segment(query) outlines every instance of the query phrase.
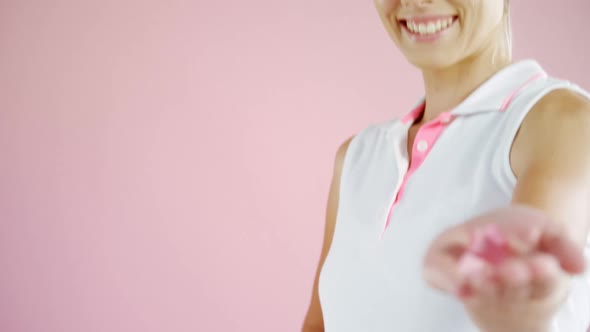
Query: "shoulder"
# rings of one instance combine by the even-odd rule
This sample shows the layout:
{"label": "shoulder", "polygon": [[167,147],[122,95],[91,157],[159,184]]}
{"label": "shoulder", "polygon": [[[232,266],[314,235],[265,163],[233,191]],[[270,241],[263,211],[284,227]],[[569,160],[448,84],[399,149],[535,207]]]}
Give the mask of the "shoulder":
{"label": "shoulder", "polygon": [[385,135],[389,134],[392,132],[394,132],[400,128],[401,118],[397,117],[396,118],[379,122],[375,122],[364,127],[355,135],[352,141],[353,144],[357,144],[354,142],[363,142],[370,141],[381,138]]}
{"label": "shoulder", "polygon": [[396,120],[389,121],[366,126],[356,134],[352,135],[339,144],[335,157],[334,172],[337,178],[341,175],[348,155],[352,153],[352,158],[355,159],[355,157],[372,150],[388,131],[395,121]]}
{"label": "shoulder", "polygon": [[[590,168],[590,145],[586,143],[590,141],[590,98],[570,89],[563,88],[554,90],[548,93],[539,100],[529,112],[523,121],[518,134],[515,139],[511,157],[514,170],[517,175],[533,164],[538,165],[551,164],[551,161],[563,163],[572,162],[587,164]],[[555,160],[560,158],[565,158],[568,160]]]}
{"label": "shoulder", "polygon": [[340,175],[341,174],[346,155],[350,144],[352,141],[356,136],[351,136],[341,143],[337,150],[335,158],[335,164],[334,166],[336,174]]}
{"label": "shoulder", "polygon": [[523,134],[528,134],[532,135],[536,138],[557,138],[547,134],[554,132],[567,135],[576,135],[585,134],[585,131],[574,130],[574,127],[580,129],[587,128],[590,123],[590,98],[575,91],[568,89],[557,89],[548,93],[535,104],[523,122],[521,127]]}
{"label": "shoulder", "polygon": [[[557,89],[548,93],[536,103],[522,123],[521,130],[521,135],[525,137],[528,136],[530,143],[539,142],[548,143],[549,146],[567,142],[577,138],[590,137],[590,98],[575,91],[568,89]],[[541,144],[531,144],[532,148]]]}

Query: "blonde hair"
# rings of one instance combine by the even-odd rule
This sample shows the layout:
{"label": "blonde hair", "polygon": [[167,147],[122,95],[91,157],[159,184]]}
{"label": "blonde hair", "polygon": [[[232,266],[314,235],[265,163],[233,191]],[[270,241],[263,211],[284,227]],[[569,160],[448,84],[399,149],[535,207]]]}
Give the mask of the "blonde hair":
{"label": "blonde hair", "polygon": [[510,11],[509,0],[504,0],[504,13],[503,17],[504,31],[504,42],[499,42],[501,43],[496,44],[492,57],[492,64],[494,64],[499,52],[499,48],[502,48],[502,55],[509,59],[513,58],[512,57],[512,32],[510,15]]}
{"label": "blonde hair", "polygon": [[504,16],[505,24],[506,44],[508,56],[511,58],[512,56],[512,45],[513,39],[512,35],[511,20],[510,9],[509,0],[506,0],[505,3],[505,18]]}

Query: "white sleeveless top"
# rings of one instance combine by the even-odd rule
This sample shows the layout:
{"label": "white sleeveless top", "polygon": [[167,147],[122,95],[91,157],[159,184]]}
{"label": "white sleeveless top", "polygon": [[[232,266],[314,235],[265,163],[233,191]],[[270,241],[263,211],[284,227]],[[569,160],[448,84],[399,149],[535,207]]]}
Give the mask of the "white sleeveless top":
{"label": "white sleeveless top", "polygon": [[[588,93],[570,82],[548,77],[534,60],[525,60],[511,65],[494,75],[457,107],[422,127],[416,136],[410,169],[407,150],[407,132],[413,121],[423,110],[423,102],[405,117],[366,128],[350,142],[343,166],[338,212],[333,241],[320,275],[319,292],[326,332],[478,332],[458,300],[430,288],[423,280],[421,266],[425,252],[432,240],[443,230],[482,213],[509,205],[516,182],[509,160],[512,142],[526,114],[539,99],[554,89],[570,89],[590,97]],[[555,317],[552,332],[585,332],[590,324],[590,279],[588,275],[575,278],[569,298]],[[590,258],[590,244],[586,249],[586,256]]]}

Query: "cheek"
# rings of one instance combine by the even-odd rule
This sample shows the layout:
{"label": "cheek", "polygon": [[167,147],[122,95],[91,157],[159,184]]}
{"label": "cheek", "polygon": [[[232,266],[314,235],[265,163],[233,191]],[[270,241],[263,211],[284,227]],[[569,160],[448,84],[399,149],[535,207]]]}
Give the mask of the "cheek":
{"label": "cheek", "polygon": [[375,0],[375,4],[379,14],[386,29],[391,36],[397,41],[397,34],[399,34],[397,23],[394,15],[399,4],[399,0]]}
{"label": "cheek", "polygon": [[487,0],[479,1],[469,0],[467,6],[469,16],[467,19],[469,22],[469,29],[472,29],[469,34],[475,36],[487,35],[497,28],[502,22],[504,11],[504,0]]}
{"label": "cheek", "polygon": [[375,5],[381,13],[382,15],[386,16],[390,16],[390,15],[394,9],[398,6],[400,0],[374,0],[375,4]]}
{"label": "cheek", "polygon": [[502,10],[498,11],[497,8],[482,8],[485,12],[477,13],[466,19],[466,34],[472,43],[478,44],[490,40],[495,34],[497,30],[502,25]]}

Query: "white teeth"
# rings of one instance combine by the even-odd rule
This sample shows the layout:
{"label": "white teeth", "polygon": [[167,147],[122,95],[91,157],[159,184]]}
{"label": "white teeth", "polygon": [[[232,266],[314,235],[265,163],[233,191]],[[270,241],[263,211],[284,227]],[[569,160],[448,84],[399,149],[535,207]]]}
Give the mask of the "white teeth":
{"label": "white teeth", "polygon": [[419,24],[419,29],[418,29],[420,34],[425,34],[427,29],[426,25],[422,24]]}
{"label": "white teeth", "polygon": [[406,21],[406,26],[411,32],[418,33],[421,35],[429,34],[433,34],[445,29],[451,26],[453,22],[453,18],[449,18],[447,19],[430,22],[427,24],[421,23],[417,24],[416,22],[410,21]]}
{"label": "white teeth", "polygon": [[431,22],[428,24],[427,31],[427,32],[431,34],[435,32],[436,31],[437,31],[435,23]]}

